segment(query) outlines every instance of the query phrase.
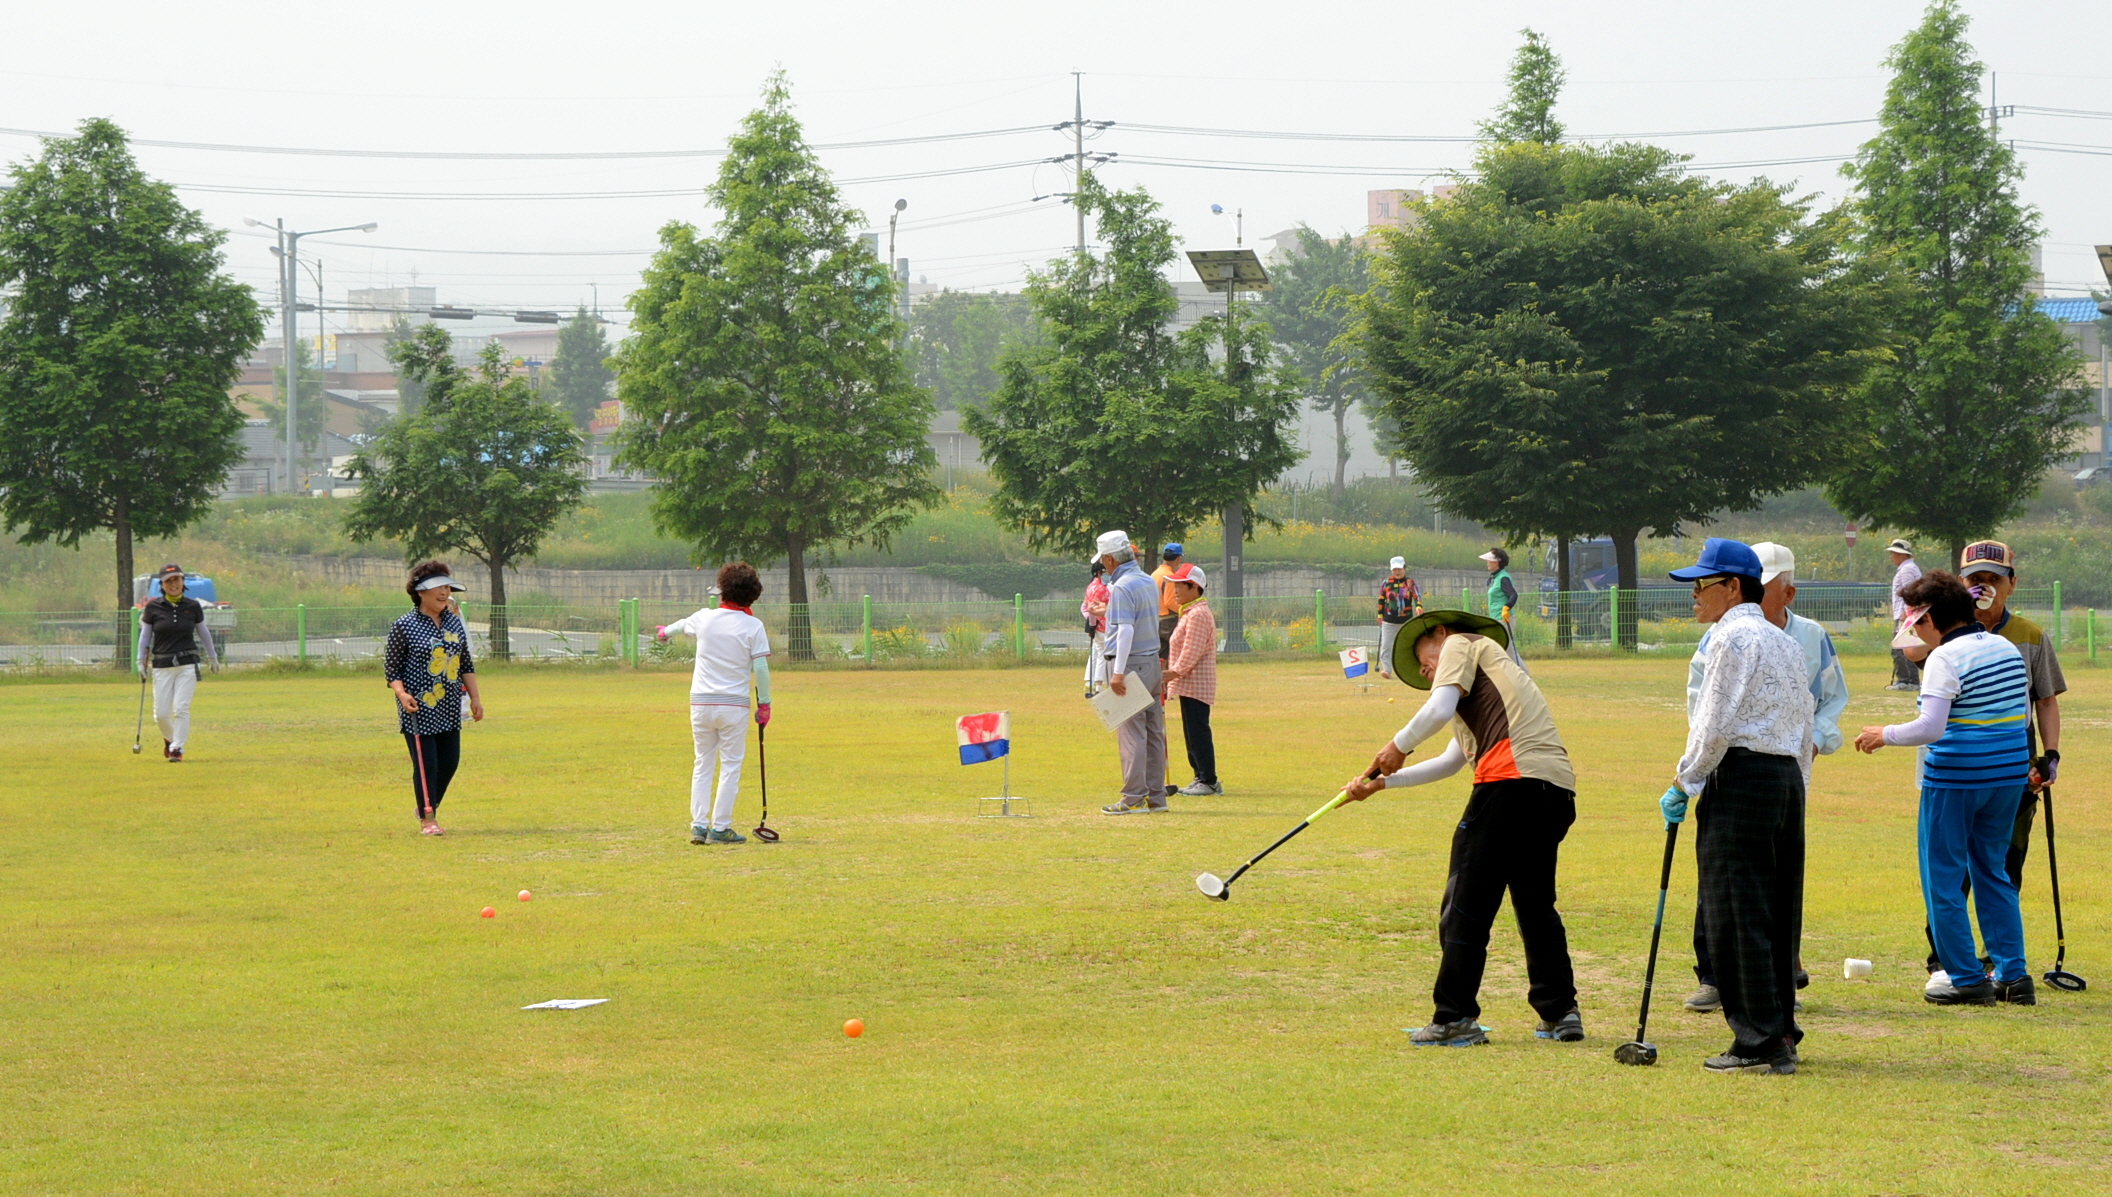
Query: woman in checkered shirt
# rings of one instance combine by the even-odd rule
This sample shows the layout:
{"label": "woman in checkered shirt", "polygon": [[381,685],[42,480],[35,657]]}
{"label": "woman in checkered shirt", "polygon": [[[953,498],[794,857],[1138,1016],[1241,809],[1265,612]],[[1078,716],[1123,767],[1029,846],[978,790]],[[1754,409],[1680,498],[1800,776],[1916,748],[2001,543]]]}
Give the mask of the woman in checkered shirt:
{"label": "woman in checkered shirt", "polygon": [[1202,569],[1186,562],[1174,570],[1168,579],[1179,607],[1179,622],[1171,635],[1166,680],[1167,699],[1179,698],[1186,749],[1195,778],[1178,792],[1188,796],[1220,795],[1224,792],[1218,777],[1210,717],[1216,694],[1216,666],[1217,632],[1214,616],[1203,596],[1207,579]]}

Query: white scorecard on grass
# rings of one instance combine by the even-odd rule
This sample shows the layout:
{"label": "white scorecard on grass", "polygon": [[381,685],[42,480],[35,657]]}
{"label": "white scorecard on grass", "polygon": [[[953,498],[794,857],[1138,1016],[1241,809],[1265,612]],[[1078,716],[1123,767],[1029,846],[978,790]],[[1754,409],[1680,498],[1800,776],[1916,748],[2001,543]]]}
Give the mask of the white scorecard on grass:
{"label": "white scorecard on grass", "polygon": [[1204,895],[1215,898],[1224,892],[1226,887],[1224,882],[1215,875],[1206,872],[1198,876],[1196,883],[1199,889]]}
{"label": "white scorecard on grass", "polygon": [[555,999],[522,1007],[523,1010],[553,1009],[566,1010],[585,1008],[605,1003],[610,999],[596,998],[594,999]]}

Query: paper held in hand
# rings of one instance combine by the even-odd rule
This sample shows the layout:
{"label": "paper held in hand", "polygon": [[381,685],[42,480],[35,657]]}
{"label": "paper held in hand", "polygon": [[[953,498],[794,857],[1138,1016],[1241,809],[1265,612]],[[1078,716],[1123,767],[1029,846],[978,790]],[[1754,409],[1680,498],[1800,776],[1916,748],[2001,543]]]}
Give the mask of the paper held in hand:
{"label": "paper held in hand", "polygon": [[1131,672],[1125,676],[1126,695],[1117,695],[1111,687],[1102,689],[1088,701],[1107,730],[1113,731],[1157,700],[1145,686],[1137,673]]}

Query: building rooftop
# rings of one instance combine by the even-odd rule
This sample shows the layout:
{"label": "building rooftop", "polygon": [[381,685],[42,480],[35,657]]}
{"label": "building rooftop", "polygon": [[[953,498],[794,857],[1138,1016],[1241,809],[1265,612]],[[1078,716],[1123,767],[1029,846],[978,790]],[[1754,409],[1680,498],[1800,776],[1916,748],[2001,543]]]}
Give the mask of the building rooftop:
{"label": "building rooftop", "polygon": [[2036,303],[2037,308],[2059,322],[2067,324],[2093,323],[2104,316],[2098,308],[2096,299],[2065,297],[2057,298],[2039,297]]}

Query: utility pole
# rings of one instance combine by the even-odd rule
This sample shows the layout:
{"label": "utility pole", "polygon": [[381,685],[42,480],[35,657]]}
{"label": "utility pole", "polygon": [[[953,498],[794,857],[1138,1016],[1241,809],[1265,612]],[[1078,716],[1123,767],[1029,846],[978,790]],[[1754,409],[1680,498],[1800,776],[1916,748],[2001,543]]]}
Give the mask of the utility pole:
{"label": "utility pole", "polygon": [[[296,325],[298,268],[297,251],[299,238],[306,236],[349,231],[371,232],[379,226],[373,222],[357,226],[343,226],[321,230],[295,231],[287,229],[282,218],[269,225],[253,218],[243,218],[247,226],[273,228],[279,241],[273,252],[278,256],[281,269],[281,287],[282,342],[284,358],[286,419],[285,436],[286,444],[285,457],[287,494],[297,493],[295,470],[297,434],[298,346]],[[319,277],[318,310],[321,302]]]}
{"label": "utility pole", "polygon": [[1086,252],[1083,210],[1077,198],[1081,190],[1084,166],[1083,141],[1084,120],[1082,113],[1082,72],[1074,72],[1074,189],[1072,199],[1076,220],[1076,254],[1082,257]]}

